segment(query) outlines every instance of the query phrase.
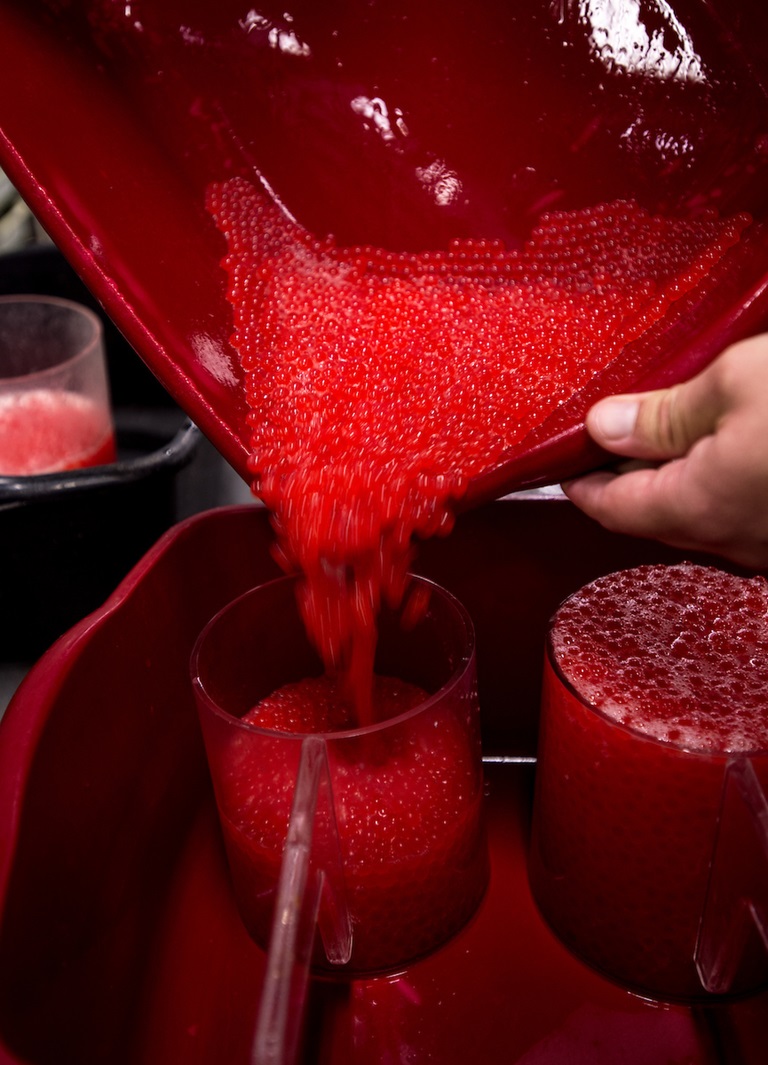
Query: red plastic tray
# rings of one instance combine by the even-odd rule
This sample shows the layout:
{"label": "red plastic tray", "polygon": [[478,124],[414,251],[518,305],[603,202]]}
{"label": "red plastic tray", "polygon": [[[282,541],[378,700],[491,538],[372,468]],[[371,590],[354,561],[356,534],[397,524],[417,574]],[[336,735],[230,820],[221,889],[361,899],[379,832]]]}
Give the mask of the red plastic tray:
{"label": "red plastic tray", "polygon": [[[337,232],[342,243],[372,243],[420,249],[441,247],[454,235],[520,240],[546,206],[578,208],[605,199],[633,196],[651,210],[711,204],[729,212],[748,210],[760,224],[768,220],[765,71],[768,66],[768,18],[763,0],[681,0],[652,7],[630,4],[613,36],[647,38],[650,61],[662,45],[682,57],[682,71],[625,70],[626,57],[593,54],[619,7],[534,0],[470,6],[460,0],[410,4],[329,4],[320,11],[312,0],[256,10],[237,0],[164,0],[8,0],[0,6],[0,162],[91,290],[180,405],[245,477],[248,442],[240,369],[229,341],[231,318],[220,261],[226,248],[204,206],[207,185],[234,175],[265,178],[298,220],[318,233]],[[768,323],[768,238],[759,226],[708,298],[665,329],[655,350],[628,351],[592,394],[687,377],[734,338],[759,330]],[[581,427],[588,394],[571,404],[472,488],[467,505],[528,484],[557,480],[601,461]],[[422,197],[416,170],[444,157],[459,167],[469,206],[451,214]],[[351,101],[368,93],[372,107],[404,106],[411,133],[401,145],[377,136],[374,120],[352,120]]]}
{"label": "red plastic tray", "polygon": [[[267,514],[257,506],[207,511],[170,530],[123,582],[103,608],[77,625],[42,657],[17,692],[0,727],[0,1061],[5,1065],[196,1065],[246,1065],[265,957],[244,932],[234,907],[188,679],[187,662],[193,641],[209,616],[238,592],[275,574]],[[526,837],[536,729],[541,648],[546,620],[563,597],[600,573],[641,562],[677,559],[676,552],[604,533],[561,499],[536,497],[503,501],[462,516],[452,537],[424,544],[416,567],[460,595],[475,619],[491,826],[492,878],[489,892],[473,922],[446,947],[400,974],[370,980],[312,983],[304,1061],[334,1065],[382,1065],[386,1062],[518,1065],[764,1065],[768,1033],[768,997],[694,1010],[642,1000],[614,986],[576,961],[552,936],[534,909],[526,879]]]}

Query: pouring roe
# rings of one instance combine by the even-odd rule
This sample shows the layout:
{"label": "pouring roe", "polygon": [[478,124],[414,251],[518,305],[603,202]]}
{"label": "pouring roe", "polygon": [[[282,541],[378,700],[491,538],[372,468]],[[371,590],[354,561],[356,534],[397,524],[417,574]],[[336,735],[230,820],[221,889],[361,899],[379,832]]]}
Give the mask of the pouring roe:
{"label": "pouring roe", "polygon": [[273,514],[280,562],[305,574],[303,616],[329,668],[345,670],[362,720],[368,720],[376,618],[382,599],[397,604],[404,594],[414,538],[448,533],[468,479],[486,470],[665,315],[672,303],[694,288],[741,235],[748,217],[673,219],[652,215],[630,200],[543,215],[523,248],[507,249],[497,240],[453,240],[447,249],[402,254],[375,247],[340,247],[330,238],[318,240],[246,179],[234,178],[209,189],[208,207],[229,244],[225,265],[235,324],[233,340],[244,370],[250,422],[254,489]]}

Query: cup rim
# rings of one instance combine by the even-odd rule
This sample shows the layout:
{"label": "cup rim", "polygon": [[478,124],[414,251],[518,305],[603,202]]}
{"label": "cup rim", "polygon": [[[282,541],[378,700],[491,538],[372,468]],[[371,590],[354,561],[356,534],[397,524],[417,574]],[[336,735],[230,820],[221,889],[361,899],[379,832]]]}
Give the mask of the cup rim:
{"label": "cup rim", "polygon": [[87,321],[91,328],[91,333],[80,350],[69,357],[51,366],[27,373],[10,376],[0,374],[0,383],[5,386],[26,382],[31,382],[49,375],[53,371],[60,372],[90,357],[103,341],[103,327],[99,316],[90,308],[79,302],[56,296],[40,295],[29,293],[0,295],[0,308],[12,304],[32,303],[50,305],[60,307],[75,313]]}
{"label": "cup rim", "polygon": [[297,583],[301,578],[301,574],[288,574],[257,584],[226,603],[206,624],[196,639],[189,660],[193,688],[206,704],[219,718],[247,731],[261,735],[299,742],[311,736],[318,737],[329,742],[368,736],[393,726],[399,725],[425,712],[436,702],[455,689],[475,661],[476,647],[476,636],[474,626],[467,610],[457,597],[436,582],[419,574],[411,573],[408,578],[430,588],[431,594],[438,593],[454,609],[466,635],[466,648],[455,668],[441,688],[416,706],[401,714],[372,724],[351,729],[308,732],[285,731],[267,728],[246,722],[225,710],[208,693],[201,679],[198,664],[203,644],[209,632],[225,613],[246,598],[263,589],[278,584]]}
{"label": "cup rim", "polygon": [[764,756],[768,756],[768,747],[744,748],[729,750],[692,746],[681,741],[665,739],[647,732],[631,724],[621,721],[596,704],[578,690],[573,681],[566,675],[557,659],[554,648],[553,636],[559,610],[550,618],[547,628],[545,647],[546,658],[556,677],[584,708],[601,719],[608,725],[638,739],[665,749],[697,757],[728,762],[734,760]]}

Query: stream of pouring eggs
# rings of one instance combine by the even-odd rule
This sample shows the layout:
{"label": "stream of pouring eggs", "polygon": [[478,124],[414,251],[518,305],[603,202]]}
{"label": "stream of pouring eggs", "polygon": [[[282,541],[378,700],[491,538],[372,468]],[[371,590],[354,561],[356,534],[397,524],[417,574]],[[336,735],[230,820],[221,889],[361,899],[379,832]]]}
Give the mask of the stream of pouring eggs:
{"label": "stream of pouring eggs", "polygon": [[486,470],[662,318],[676,300],[691,292],[742,234],[749,217],[676,219],[652,215],[630,200],[543,215],[521,250],[490,240],[454,240],[448,249],[401,254],[374,247],[339,247],[332,238],[319,239],[295,222],[260,188],[240,177],[210,187],[207,206],[228,244],[224,263],[234,318],[233,342],[243,369],[248,406],[254,491],[271,511],[281,565],[303,573],[301,606],[307,629],[331,673],[342,676],[359,723],[369,723],[377,616],[382,600],[397,606],[406,594],[415,539],[447,534],[468,480]]}

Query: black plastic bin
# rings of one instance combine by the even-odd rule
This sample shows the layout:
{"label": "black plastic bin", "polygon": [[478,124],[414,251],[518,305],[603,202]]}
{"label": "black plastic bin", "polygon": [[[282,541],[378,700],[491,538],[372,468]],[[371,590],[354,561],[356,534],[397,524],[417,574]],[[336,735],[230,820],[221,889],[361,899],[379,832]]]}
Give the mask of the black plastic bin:
{"label": "black plastic bin", "polygon": [[31,662],[81,617],[100,606],[119,581],[166,529],[180,518],[177,475],[192,462],[199,448],[202,435],[172,400],[120,334],[56,249],[44,247],[0,256],[0,295],[27,293],[58,296],[80,302],[98,312],[103,322],[119,460],[109,465],[34,477],[0,478],[0,661]]}

